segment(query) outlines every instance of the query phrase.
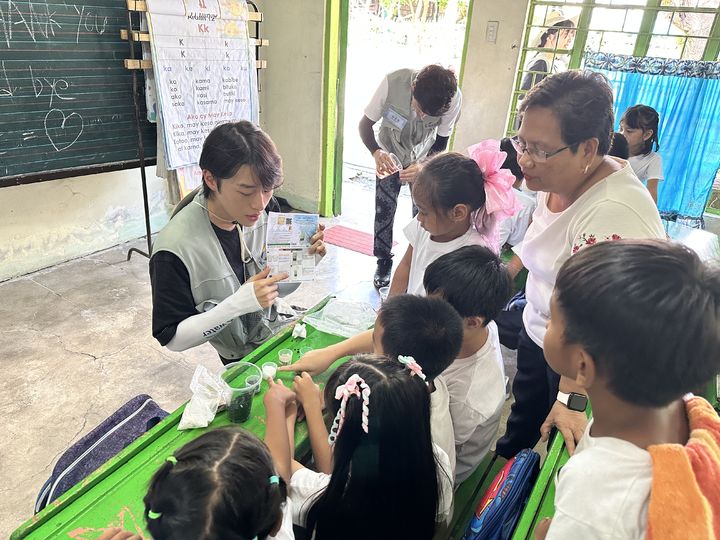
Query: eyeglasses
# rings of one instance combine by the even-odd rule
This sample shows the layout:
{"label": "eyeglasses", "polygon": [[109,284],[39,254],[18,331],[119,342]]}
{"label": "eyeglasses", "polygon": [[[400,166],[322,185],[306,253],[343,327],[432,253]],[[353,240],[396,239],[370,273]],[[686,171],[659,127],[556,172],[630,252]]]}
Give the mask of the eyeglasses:
{"label": "eyeglasses", "polygon": [[553,152],[548,152],[532,147],[528,147],[526,143],[516,136],[509,139],[518,155],[518,157],[526,153],[530,156],[533,161],[540,163],[547,161],[550,158],[571,147],[571,145],[563,147]]}

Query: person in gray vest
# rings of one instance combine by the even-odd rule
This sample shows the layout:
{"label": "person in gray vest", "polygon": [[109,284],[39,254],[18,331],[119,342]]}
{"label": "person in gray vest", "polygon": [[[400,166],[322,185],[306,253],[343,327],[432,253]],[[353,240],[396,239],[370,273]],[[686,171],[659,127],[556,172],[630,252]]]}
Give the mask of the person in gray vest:
{"label": "person in gray vest", "polygon": [[[374,254],[377,259],[377,267],[374,278],[374,285],[378,288],[389,285],[392,266],[392,251],[393,225],[401,183],[412,183],[420,167],[419,162],[425,158],[446,149],[451,132],[460,112],[462,99],[455,73],[438,65],[429,65],[421,70],[401,69],[388,74],[383,80],[371,100],[359,125],[361,139],[376,161],[376,201],[374,231]],[[380,121],[377,140],[372,127]],[[391,154],[395,155],[403,167],[400,171]]]}
{"label": "person in gray vest", "polygon": [[[199,161],[204,185],[191,202],[174,215],[155,240],[150,265],[153,304],[152,331],[159,343],[173,351],[182,351],[208,341],[218,352],[224,364],[241,358],[272,335],[279,322],[274,304],[278,294],[277,282],[289,277],[284,272],[270,277],[271,268],[266,267],[266,208],[272,199],[273,191],[282,184],[282,161],[272,140],[258,126],[246,121],[219,124],[206,138]],[[311,251],[318,257],[325,256],[326,248],[323,239],[323,225],[313,237]]]}

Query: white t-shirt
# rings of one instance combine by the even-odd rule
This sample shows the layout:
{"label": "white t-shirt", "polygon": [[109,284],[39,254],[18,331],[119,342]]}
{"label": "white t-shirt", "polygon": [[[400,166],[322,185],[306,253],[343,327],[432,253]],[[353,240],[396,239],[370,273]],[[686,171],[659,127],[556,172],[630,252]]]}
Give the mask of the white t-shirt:
{"label": "white t-shirt", "polygon": [[[438,136],[449,137],[452,131],[453,127],[459,116],[462,103],[462,94],[459,87],[456,93],[452,99],[448,110],[441,117],[437,133]],[[388,94],[388,76],[384,77],[364,112],[365,116],[374,122],[377,122],[383,117],[384,107]],[[414,121],[416,114],[414,108],[411,107],[411,116],[409,121]],[[407,99],[411,99],[410,95]]]}
{"label": "white t-shirt", "polygon": [[536,193],[529,193],[513,188],[517,200],[522,204],[522,208],[513,216],[506,218],[498,223],[497,227],[498,231],[498,243],[501,247],[507,243],[514,247],[522,241],[531,221],[532,215],[537,205],[536,197]]}
{"label": "white t-shirt", "polygon": [[438,377],[445,380],[450,398],[450,412],[454,431],[456,451],[456,461],[455,480],[457,484],[469,477],[489,450],[497,433],[505,397],[505,377],[497,326],[492,320],[487,326],[489,333],[487,341],[476,353],[469,357],[457,359]]}
{"label": "white t-shirt", "polygon": [[294,540],[295,536],[294,535],[292,518],[293,516],[293,507],[289,496],[286,500],[283,510],[283,518],[281,528],[275,536],[267,536],[268,540]]}
{"label": "white t-shirt", "polygon": [[456,462],[456,455],[454,433],[450,409],[450,401],[449,394],[446,383],[442,377],[436,377],[434,381],[435,390],[431,394],[431,430],[433,442],[443,450],[448,455],[450,477],[454,479]]}
{"label": "white t-shirt", "polygon": [[574,454],[559,472],[555,498],[555,513],[546,540],[595,540],[640,540],[645,538],[649,500],[652,481],[652,461],[649,452],[621,439],[609,437],[592,437],[590,433],[592,426],[591,420]]}
{"label": "white t-shirt", "polygon": [[[541,348],[549,316],[549,305],[557,274],[563,263],[574,253],[597,242],[625,238],[667,238],[657,208],[648,191],[638,180],[628,163],[622,169],[610,175],[586,191],[568,208],[562,212],[554,213],[547,208],[548,193],[539,192],[537,199],[538,204],[522,244],[520,258],[529,273],[526,286],[527,304],[523,312],[524,327],[530,338]],[[615,160],[621,163],[627,163],[622,160]]]}
{"label": "white t-shirt", "polygon": [[[316,497],[320,495],[330,482],[330,475],[304,468],[298,470],[292,475],[289,488],[288,497],[292,501],[293,523],[305,527],[307,514]],[[447,454],[438,446],[433,443],[433,448],[439,468],[438,473],[438,479],[440,499],[438,509],[437,522],[448,522],[452,515],[453,493],[453,485],[450,473],[450,466]]]}
{"label": "white t-shirt", "polygon": [[462,247],[469,245],[485,245],[483,238],[472,225],[463,235],[449,242],[437,242],[432,240],[430,233],[421,226],[415,217],[403,230],[405,235],[413,249],[411,264],[408,282],[407,293],[421,296],[425,295],[423,279],[426,268],[434,261],[444,254],[450,253]]}
{"label": "white t-shirt", "polygon": [[628,161],[636,175],[645,185],[649,179],[655,179],[662,181],[664,178],[662,166],[662,159],[660,155],[652,151],[647,154],[629,157]]}

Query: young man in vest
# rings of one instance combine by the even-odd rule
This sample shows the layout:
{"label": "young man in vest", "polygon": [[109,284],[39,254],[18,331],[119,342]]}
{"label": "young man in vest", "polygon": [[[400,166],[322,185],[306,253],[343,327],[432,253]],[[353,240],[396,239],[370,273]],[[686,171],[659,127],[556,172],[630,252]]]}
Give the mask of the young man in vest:
{"label": "young man in vest", "polygon": [[[271,269],[266,266],[266,209],[271,201],[274,189],[282,185],[282,162],[273,142],[258,126],[246,121],[219,124],[206,138],[199,161],[203,176],[203,186],[194,199],[176,213],[155,240],[149,266],[153,300],[152,332],[160,344],[177,353],[207,342],[216,349],[223,363],[227,364],[243,357],[268,338],[281,323],[273,304],[279,293],[277,282],[288,277],[284,272],[269,277]],[[321,227],[313,237],[310,252],[321,258],[326,251]]]}
{"label": "young man in vest", "polygon": [[[401,69],[388,74],[383,80],[371,100],[359,125],[361,139],[373,156],[376,164],[376,202],[374,232],[374,254],[377,258],[377,268],[374,278],[374,285],[378,288],[389,285],[392,266],[392,251],[393,225],[401,183],[413,183],[422,159],[446,149],[451,132],[460,112],[462,99],[455,73],[438,65],[429,65],[418,72],[411,69]],[[400,172],[389,154],[394,154],[402,164]],[[377,139],[372,126],[381,121]]]}

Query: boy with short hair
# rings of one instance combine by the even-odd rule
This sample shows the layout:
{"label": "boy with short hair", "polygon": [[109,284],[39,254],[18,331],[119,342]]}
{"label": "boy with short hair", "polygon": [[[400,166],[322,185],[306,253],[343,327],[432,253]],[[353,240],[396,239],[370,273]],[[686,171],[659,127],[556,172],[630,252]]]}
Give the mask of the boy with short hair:
{"label": "boy with short hair", "polygon": [[439,384],[446,383],[449,396],[449,406],[454,432],[456,456],[456,483],[461,482],[471,475],[491,447],[497,432],[506,392],[504,367],[495,319],[511,295],[511,281],[507,270],[498,257],[486,247],[475,245],[464,247],[442,256],[427,267],[424,277],[424,286],[428,295],[441,297],[449,302],[463,319],[463,343],[457,358],[439,377]]}
{"label": "boy with short hair", "polygon": [[384,354],[393,358],[401,356],[413,357],[422,369],[431,392],[431,424],[433,441],[448,454],[452,470],[447,472],[453,476],[455,467],[455,447],[449,410],[447,394],[443,383],[435,384],[436,379],[457,357],[463,341],[463,321],[450,304],[441,298],[422,297],[404,294],[391,297],[384,302],[376,320],[374,328],[326,348],[309,352],[295,364],[279,367],[281,371],[307,372],[311,375],[316,375],[326,370],[338,359],[360,353]]}
{"label": "boy with short hair", "polygon": [[715,538],[720,532],[720,419],[705,399],[683,395],[704,386],[720,369],[720,268],[706,266],[693,251],[679,244],[661,240],[623,240],[593,245],[570,258],[560,269],[550,306],[551,316],[544,342],[545,357],[554,371],[573,380],[585,390],[592,404],[593,417],[575,452],[560,473],[556,490],[554,519],[541,522],[536,529],[536,538],[560,539],[653,538]]}

